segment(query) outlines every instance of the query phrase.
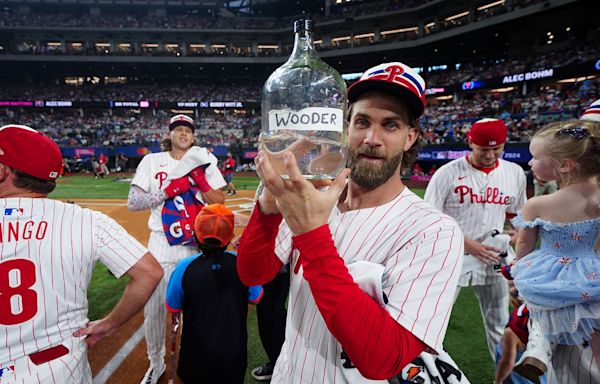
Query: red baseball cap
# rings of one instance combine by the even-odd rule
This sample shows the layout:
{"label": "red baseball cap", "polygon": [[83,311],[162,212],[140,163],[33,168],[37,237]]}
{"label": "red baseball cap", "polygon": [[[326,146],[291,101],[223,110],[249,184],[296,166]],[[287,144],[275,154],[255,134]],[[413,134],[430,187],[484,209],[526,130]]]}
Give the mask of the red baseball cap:
{"label": "red baseball cap", "polygon": [[473,123],[471,129],[467,134],[468,142],[481,146],[497,146],[505,143],[507,138],[507,128],[504,122],[500,119],[484,118]]}
{"label": "red baseball cap", "polygon": [[352,103],[356,101],[360,95],[369,91],[381,91],[393,94],[405,101],[416,119],[424,113],[425,103],[425,93],[426,85],[423,79],[418,73],[408,66],[399,62],[392,62],[378,65],[365,71],[359,80],[350,86],[348,90],[348,100]]}
{"label": "red baseball cap", "polygon": [[194,120],[190,117],[186,115],[182,114],[179,114],[172,117],[169,122],[169,131],[173,130],[176,126],[182,125],[186,126],[190,128],[191,128],[194,132],[195,128]]}
{"label": "red baseball cap", "polygon": [[196,217],[194,225],[194,233],[199,243],[205,243],[205,239],[213,239],[219,241],[219,246],[223,247],[227,246],[233,237],[234,233],[234,213],[221,204],[211,204],[203,207]]}
{"label": "red baseball cap", "polygon": [[29,127],[20,125],[7,125],[0,128],[0,163],[40,179],[47,180],[55,180],[59,175],[62,164],[62,154],[57,144],[47,136]]}

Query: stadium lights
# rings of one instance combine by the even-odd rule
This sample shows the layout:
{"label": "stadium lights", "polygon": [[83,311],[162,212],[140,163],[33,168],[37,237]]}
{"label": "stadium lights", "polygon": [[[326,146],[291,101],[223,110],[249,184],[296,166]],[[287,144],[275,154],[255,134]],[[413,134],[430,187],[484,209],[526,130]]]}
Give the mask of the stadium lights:
{"label": "stadium lights", "polygon": [[[409,28],[405,28],[390,30],[382,31],[381,30],[380,35],[385,35],[399,33],[417,31],[418,29],[418,27],[410,27]],[[431,23],[431,25],[434,25],[436,23]]]}
{"label": "stadium lights", "polygon": [[342,36],[344,37],[339,37],[331,39],[332,42],[337,42],[341,41],[350,40],[350,36]]}
{"label": "stadium lights", "polygon": [[180,46],[177,44],[166,44],[165,47],[168,48],[177,48]]}
{"label": "stadium lights", "polygon": [[350,73],[342,74],[342,78],[347,81],[357,80],[358,79],[362,76],[363,72],[357,72],[355,73]]}
{"label": "stadium lights", "polygon": [[147,48],[158,48],[159,46],[159,44],[155,43],[146,43],[142,44],[142,47]]}
{"label": "stadium lights", "polygon": [[50,46],[61,46],[61,43],[59,42],[48,42],[47,45]]}
{"label": "stadium lights", "polygon": [[442,96],[436,97],[436,100],[438,100],[442,101],[452,99],[453,97],[452,95],[448,95],[446,96]]}
{"label": "stadium lights", "polygon": [[212,48],[216,48],[218,49],[222,48],[226,48],[226,45],[222,44],[215,44],[211,45]]}
{"label": "stadium lights", "polygon": [[257,48],[260,49],[277,49],[280,48],[276,45],[257,45]]}
{"label": "stadium lights", "polygon": [[480,11],[496,6],[500,5],[504,5],[505,1],[504,0],[500,0],[478,7],[477,10]]}
{"label": "stadium lights", "polygon": [[566,30],[568,33],[571,29],[571,27],[566,27],[565,31]]}
{"label": "stadium lights", "polygon": [[513,91],[516,88],[514,87],[505,87],[503,88],[499,88],[493,89],[489,92],[495,93],[493,92],[501,93]]}
{"label": "stadium lights", "polygon": [[462,12],[449,17],[445,18],[445,21],[452,21],[452,20],[466,16],[469,14],[469,11],[464,11],[466,12]]}
{"label": "stadium lights", "polygon": [[426,23],[425,28],[433,28],[431,27],[435,26],[435,22],[432,22],[427,24]]}
{"label": "stadium lights", "polygon": [[110,47],[110,43],[97,43],[94,45],[98,48],[103,48]]}
{"label": "stadium lights", "polygon": [[322,44],[323,41],[321,40],[315,40],[314,43],[315,45],[319,45]]}
{"label": "stadium lights", "polygon": [[127,48],[131,47],[131,44],[127,43],[122,43],[118,44],[118,47],[121,48]]}
{"label": "stadium lights", "polygon": [[596,77],[592,75],[590,76],[564,79],[557,81],[557,83],[571,83],[580,82],[586,80],[593,79]]}
{"label": "stadium lights", "polygon": [[207,46],[204,44],[190,44],[189,47],[192,48],[204,48]]}

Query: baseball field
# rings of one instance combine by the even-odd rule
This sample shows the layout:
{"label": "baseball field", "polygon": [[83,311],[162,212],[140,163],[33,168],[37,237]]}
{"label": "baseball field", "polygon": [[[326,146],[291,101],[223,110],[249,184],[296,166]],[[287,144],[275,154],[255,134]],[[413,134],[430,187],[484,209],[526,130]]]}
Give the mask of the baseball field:
{"label": "baseball field", "polygon": [[[129,186],[129,180],[125,174],[115,178],[111,175],[101,179],[95,179],[90,176],[70,176],[59,179],[57,188],[49,197],[63,200],[106,213],[118,222],[143,244],[147,244],[149,233],[147,226],[149,210],[141,212],[131,212],[127,209],[126,202]],[[486,345],[482,320],[477,302],[471,289],[462,289],[459,297],[454,306],[444,346],[473,384],[492,383],[494,378],[494,367]],[[95,383],[139,383],[148,365],[142,329],[143,317],[141,311],[116,333],[104,339],[90,350],[89,357]],[[127,282],[127,278],[116,279],[100,263],[95,269],[88,292],[90,320],[100,318],[112,308],[118,300]],[[233,178],[239,193],[234,196],[228,196],[226,204],[231,210],[249,214],[252,206],[252,198],[259,180],[255,177],[238,177]],[[248,334],[249,332],[247,383],[258,383],[249,375],[252,368],[265,362],[266,356],[260,342],[254,308],[250,307],[248,321]],[[168,370],[159,383],[168,383]],[[419,195],[423,195],[424,189],[412,189]],[[167,331],[167,341],[171,337]],[[236,232],[242,232],[240,227]],[[175,377],[175,383],[179,382]]]}

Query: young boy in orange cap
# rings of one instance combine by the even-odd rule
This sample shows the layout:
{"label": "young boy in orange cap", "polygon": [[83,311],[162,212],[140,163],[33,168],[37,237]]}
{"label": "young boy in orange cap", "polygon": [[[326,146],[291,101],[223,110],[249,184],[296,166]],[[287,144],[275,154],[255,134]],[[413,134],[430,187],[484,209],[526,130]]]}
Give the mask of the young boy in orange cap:
{"label": "young boy in orange cap", "polygon": [[264,294],[261,286],[247,287],[240,282],[236,266],[236,254],[226,250],[234,234],[234,214],[222,204],[205,205],[195,219],[194,234],[198,242],[199,252],[179,262],[170,279],[167,290],[165,304],[167,309],[172,313],[183,311],[183,326],[177,374],[184,383],[219,383],[228,384],[243,383],[247,364],[247,333],[246,322],[248,302],[256,304]]}

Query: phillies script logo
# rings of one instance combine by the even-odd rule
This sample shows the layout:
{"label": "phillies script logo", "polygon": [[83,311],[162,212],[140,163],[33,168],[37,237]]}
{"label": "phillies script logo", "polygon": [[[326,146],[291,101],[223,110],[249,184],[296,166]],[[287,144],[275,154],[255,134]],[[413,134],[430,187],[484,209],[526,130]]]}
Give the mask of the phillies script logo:
{"label": "phillies script logo", "polygon": [[386,73],[378,74],[374,76],[371,77],[371,79],[379,79],[387,81],[397,82],[396,76],[401,76],[404,72],[404,68],[400,66],[394,65],[387,67],[385,70]]}
{"label": "phillies script logo", "polygon": [[460,199],[460,203],[464,204],[467,199],[473,204],[489,204],[506,205],[510,205],[513,199],[512,197],[503,195],[497,187],[487,187],[485,194],[479,194],[475,193],[471,187],[464,185],[460,185],[455,188],[454,192],[458,194]]}
{"label": "phillies script logo", "polygon": [[167,177],[167,173],[165,172],[159,172],[155,174],[154,178],[158,180],[159,182],[159,188],[162,188],[163,183],[166,179]]}

